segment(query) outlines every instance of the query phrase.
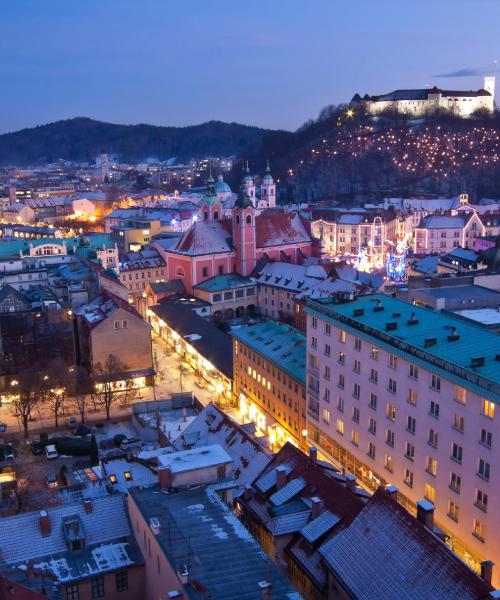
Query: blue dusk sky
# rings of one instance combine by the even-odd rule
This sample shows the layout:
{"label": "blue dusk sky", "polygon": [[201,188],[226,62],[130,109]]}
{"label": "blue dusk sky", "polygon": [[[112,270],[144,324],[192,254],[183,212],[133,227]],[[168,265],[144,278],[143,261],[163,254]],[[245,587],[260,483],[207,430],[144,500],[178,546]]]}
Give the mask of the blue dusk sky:
{"label": "blue dusk sky", "polygon": [[458,89],[482,88],[482,77],[494,70],[494,60],[500,57],[500,0],[184,0],[5,0],[1,6],[0,67],[0,133],[76,116],[84,116],[117,123],[148,123],[162,125],[190,125],[213,119],[238,122],[273,128],[295,129],[326,105],[348,101],[354,93],[383,93],[395,88],[437,86]]}

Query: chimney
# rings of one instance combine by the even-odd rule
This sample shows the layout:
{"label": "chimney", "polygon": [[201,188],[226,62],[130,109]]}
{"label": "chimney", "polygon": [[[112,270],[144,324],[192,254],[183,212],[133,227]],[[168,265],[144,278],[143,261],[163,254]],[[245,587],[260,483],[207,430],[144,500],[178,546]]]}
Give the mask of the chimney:
{"label": "chimney", "polygon": [[321,502],[320,498],[316,497],[312,497],[311,500],[311,520],[315,519],[320,515],[321,511]]}
{"label": "chimney", "polygon": [[313,447],[311,447],[309,451],[309,456],[311,460],[312,461],[316,463],[317,461],[317,448]]}
{"label": "chimney", "polygon": [[172,485],[172,475],[170,467],[165,467],[160,469],[159,469],[158,473],[159,477],[159,484],[161,490],[167,490],[171,489]]}
{"label": "chimney", "polygon": [[46,510],[41,510],[40,513],[40,529],[43,537],[49,536],[51,533],[51,526],[48,514]]}
{"label": "chimney", "polygon": [[387,485],[385,489],[391,500],[397,502],[397,499],[398,489],[396,486],[392,485]]}
{"label": "chimney", "polygon": [[487,560],[480,563],[480,572],[481,578],[491,585],[492,580],[494,563],[490,560]]}
{"label": "chimney", "polygon": [[354,493],[356,490],[356,476],[352,474],[349,474],[345,475],[346,488],[350,491]]}
{"label": "chimney", "polygon": [[272,584],[269,582],[264,580],[257,583],[260,590],[260,600],[272,600]]}
{"label": "chimney", "polygon": [[430,502],[424,499],[417,502],[417,519],[423,524],[431,531],[433,531],[434,513],[434,505]]}
{"label": "chimney", "polygon": [[286,483],[287,469],[283,466],[281,465],[276,468],[276,484],[278,489],[282,488]]}
{"label": "chimney", "polygon": [[93,507],[92,503],[90,499],[86,499],[84,502],[84,508],[86,513],[91,513],[93,509]]}
{"label": "chimney", "polygon": [[244,488],[244,490],[243,495],[246,500],[250,500],[251,499],[253,495],[253,491],[252,487],[248,484],[246,484]]}

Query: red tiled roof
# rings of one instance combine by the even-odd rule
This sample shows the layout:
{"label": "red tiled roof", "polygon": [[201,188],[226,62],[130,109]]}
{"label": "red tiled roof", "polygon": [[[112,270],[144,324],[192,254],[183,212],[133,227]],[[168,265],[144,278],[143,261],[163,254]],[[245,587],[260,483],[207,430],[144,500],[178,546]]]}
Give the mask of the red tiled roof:
{"label": "red tiled roof", "polygon": [[256,246],[261,249],[268,247],[284,245],[295,245],[299,243],[311,242],[312,239],[307,227],[301,217],[298,213],[290,213],[282,212],[266,211],[256,217]]}

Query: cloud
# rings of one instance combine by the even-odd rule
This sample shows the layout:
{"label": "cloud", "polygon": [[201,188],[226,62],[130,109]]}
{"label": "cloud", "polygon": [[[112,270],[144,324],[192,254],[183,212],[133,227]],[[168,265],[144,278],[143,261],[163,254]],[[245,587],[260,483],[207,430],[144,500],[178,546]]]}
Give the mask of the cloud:
{"label": "cloud", "polygon": [[475,69],[466,68],[446,73],[434,75],[433,77],[438,78],[458,78],[467,77],[480,76],[488,74],[488,71],[480,69]]}

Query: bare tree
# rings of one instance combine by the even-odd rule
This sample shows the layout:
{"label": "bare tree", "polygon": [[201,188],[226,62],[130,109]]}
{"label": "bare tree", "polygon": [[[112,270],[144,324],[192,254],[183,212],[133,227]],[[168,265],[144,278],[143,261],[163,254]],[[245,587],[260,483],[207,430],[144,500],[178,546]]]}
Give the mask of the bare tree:
{"label": "bare tree", "polygon": [[[123,395],[128,396],[131,390],[131,388],[126,377],[126,372],[128,368],[116,355],[109,354],[104,363],[96,363],[93,370],[93,379],[92,394],[96,401],[105,409],[106,415],[106,419],[110,421],[110,414],[111,408],[120,397],[123,401]],[[119,380],[126,381],[125,388],[116,385]]]}
{"label": "bare tree", "polygon": [[29,422],[33,411],[38,404],[43,399],[44,389],[44,383],[41,374],[34,370],[25,370],[19,374],[19,380],[16,384],[16,391],[19,393],[13,397],[12,406],[13,413],[21,419],[25,438],[28,437]]}
{"label": "bare tree", "polygon": [[72,404],[75,407],[79,414],[81,423],[85,423],[85,416],[92,398],[91,393],[91,387],[89,375],[85,368],[81,366],[72,367],[72,373],[73,375],[71,384]]}
{"label": "bare tree", "polygon": [[43,391],[42,397],[49,405],[54,417],[54,426],[58,428],[60,413],[64,414],[64,409],[68,396],[68,391],[71,383],[70,374],[65,363],[61,359],[53,362],[42,379]]}

